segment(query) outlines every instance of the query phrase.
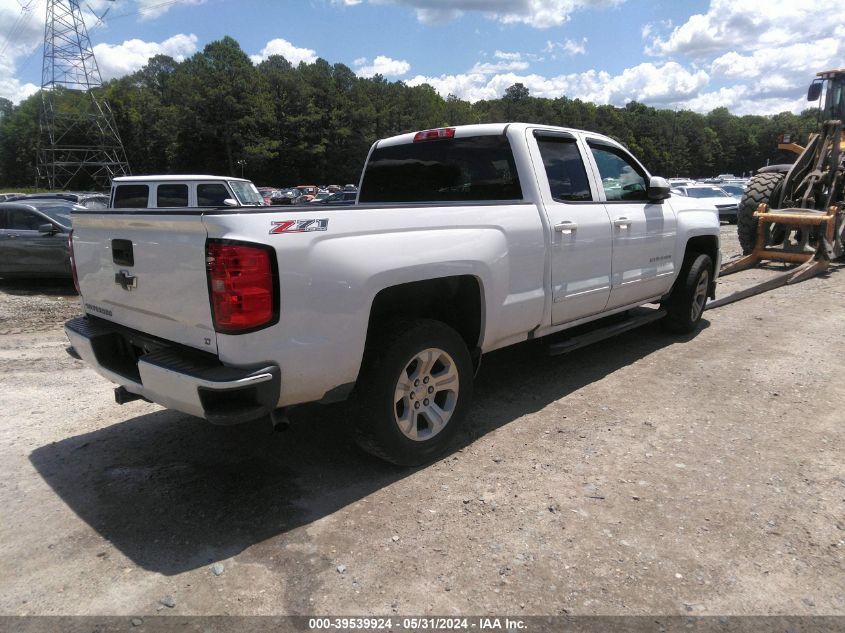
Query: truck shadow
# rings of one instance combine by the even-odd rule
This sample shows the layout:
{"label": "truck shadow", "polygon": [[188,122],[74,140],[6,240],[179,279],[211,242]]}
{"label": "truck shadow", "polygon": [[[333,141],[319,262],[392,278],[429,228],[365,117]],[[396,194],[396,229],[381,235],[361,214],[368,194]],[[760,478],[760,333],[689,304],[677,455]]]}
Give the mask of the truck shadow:
{"label": "truck shadow", "polygon": [[[283,435],[273,432],[269,422],[217,428],[201,420],[170,411],[158,411],[41,447],[32,452],[29,459],[42,477],[78,516],[140,567],[170,576],[236,555],[251,546],[313,522],[394,483],[415,471],[390,466],[361,452],[352,443],[346,404],[329,406],[306,406],[292,412],[292,429]],[[459,440],[459,448],[524,415],[540,409],[664,347],[690,340],[666,335],[656,326],[648,326],[562,357],[548,357],[530,343],[486,355],[476,383],[475,405]]]}
{"label": "truck shadow", "polygon": [[11,295],[20,296],[64,296],[69,297],[78,296],[73,283],[72,279],[58,278],[0,278],[0,292]]}

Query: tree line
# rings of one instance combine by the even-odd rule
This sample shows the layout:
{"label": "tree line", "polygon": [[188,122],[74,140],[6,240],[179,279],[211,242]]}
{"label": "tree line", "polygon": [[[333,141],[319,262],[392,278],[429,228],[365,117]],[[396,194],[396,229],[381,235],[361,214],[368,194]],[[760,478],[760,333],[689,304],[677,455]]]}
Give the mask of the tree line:
{"label": "tree line", "polygon": [[[749,174],[769,162],[792,162],[794,155],[777,152],[777,136],[786,133],[802,144],[818,125],[816,110],[809,109],[798,116],[787,112],[769,116],[735,116],[723,107],[704,115],[690,111],[658,109],[633,101],[622,107],[595,104],[565,97],[536,99],[522,83],[509,87],[502,98],[471,103],[450,95],[442,99],[430,85],[410,86],[381,77],[361,78],[344,64],[331,64],[323,59],[295,66],[280,56],[272,56],[255,66],[235,40],[226,36],[181,62],[159,54],[136,73],[108,82],[98,89],[113,111],[133,174],[197,173],[244,175],[260,185],[276,186],[357,182],[370,145],[377,139],[414,130],[474,123],[519,121],[577,128],[603,133],[625,144],[653,174],[666,176],[707,177],[720,173]],[[0,187],[35,186],[36,152],[39,134],[40,93],[16,105],[0,97]]]}

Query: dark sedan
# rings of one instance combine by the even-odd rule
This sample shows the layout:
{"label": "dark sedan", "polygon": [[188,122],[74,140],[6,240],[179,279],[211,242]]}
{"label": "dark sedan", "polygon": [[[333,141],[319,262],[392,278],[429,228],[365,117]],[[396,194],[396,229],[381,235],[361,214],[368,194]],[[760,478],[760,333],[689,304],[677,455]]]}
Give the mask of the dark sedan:
{"label": "dark sedan", "polygon": [[71,228],[70,212],[74,210],[84,210],[84,207],[60,200],[32,200],[0,203],[0,277],[72,277],[67,241]]}

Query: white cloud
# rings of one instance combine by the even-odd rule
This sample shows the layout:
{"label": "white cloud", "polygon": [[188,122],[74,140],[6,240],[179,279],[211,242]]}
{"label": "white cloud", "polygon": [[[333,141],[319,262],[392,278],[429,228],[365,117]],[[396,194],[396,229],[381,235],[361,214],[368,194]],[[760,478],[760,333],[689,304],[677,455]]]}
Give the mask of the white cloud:
{"label": "white cloud", "polygon": [[138,0],[138,10],[142,20],[152,20],[159,17],[178,5],[199,5],[204,4],[207,0],[176,0],[173,2],[164,2],[161,0]]}
{"label": "white cloud", "polygon": [[525,70],[529,67],[529,63],[525,61],[518,61],[505,61],[494,63],[476,63],[469,72],[473,74],[489,75],[504,72],[510,72],[520,70]]}
{"label": "white cloud", "polygon": [[750,51],[790,45],[801,39],[811,42],[819,38],[840,36],[845,23],[845,17],[839,0],[814,0],[810,2],[796,2],[792,0],[771,0],[761,5],[758,0],[711,0],[707,13],[691,15],[684,24],[673,28],[666,37],[655,34],[662,29],[655,25],[647,25],[643,30],[643,36],[648,42],[647,50],[649,54],[661,56],[679,54],[693,58],[703,58],[728,51]]}
{"label": "white cloud", "polygon": [[[416,9],[418,21],[427,24],[440,23],[456,19],[466,12],[476,12],[505,24],[525,24],[537,28],[547,28],[559,26],[569,21],[572,13],[593,8],[605,8],[619,5],[626,0],[368,0],[373,4],[396,4]],[[348,6],[361,3],[361,0],[339,0],[343,5]]]}
{"label": "white cloud", "polygon": [[182,61],[197,51],[197,36],[192,34],[178,34],[159,43],[155,42],[148,42],[138,39],[128,40],[119,45],[101,44],[95,45],[93,49],[102,77],[104,81],[129,74],[138,70],[144,66],[150,58],[160,54],[171,56],[177,61]]}
{"label": "white cloud", "polygon": [[544,50],[544,52],[552,54],[552,59],[557,59],[557,53],[561,52],[568,56],[582,55],[586,54],[587,37],[583,37],[579,43],[571,39],[567,39],[563,42],[559,43],[548,41]]}
{"label": "white cloud", "polygon": [[41,0],[30,4],[26,12],[16,0],[0,0],[0,55],[0,97],[8,99],[14,103],[18,103],[38,91],[40,87],[29,82],[22,81],[19,76],[21,67],[40,67],[41,61],[40,53],[44,35],[44,25],[45,5]]}
{"label": "white cloud", "polygon": [[497,49],[494,53],[494,58],[503,60],[508,61],[521,61],[523,57],[522,53],[518,52],[504,52]]}
{"label": "white cloud", "polygon": [[478,71],[478,65],[466,73],[433,77],[417,76],[407,81],[408,85],[431,84],[442,97],[451,94],[470,101],[500,98],[510,85],[519,82],[528,88],[532,96],[552,98],[562,97],[577,98],[595,103],[621,106],[632,100],[658,106],[662,104],[671,104],[696,97],[709,81],[709,76],[704,71],[690,72],[675,62],[668,62],[660,66],[647,63],[630,68],[615,76],[603,71],[592,70],[580,73],[547,77],[537,74],[498,73],[492,76]]}
{"label": "white cloud", "polygon": [[356,74],[361,77],[371,77],[377,74],[387,77],[398,77],[406,74],[410,70],[411,66],[406,60],[396,60],[386,56],[380,55],[374,59],[372,64],[368,64],[368,60],[365,58],[356,59],[354,63],[357,67]]}
{"label": "white cloud", "polygon": [[0,97],[8,99],[14,103],[18,103],[35,93],[41,88],[31,83],[22,83],[11,74],[6,68],[5,64],[0,63]]}
{"label": "white cloud", "polygon": [[297,47],[287,40],[281,38],[277,38],[268,42],[258,55],[251,55],[250,58],[254,64],[258,64],[265,60],[272,55],[281,55],[288,61],[295,66],[301,62],[314,63],[318,58],[316,53],[313,49]]}
{"label": "white cloud", "polygon": [[725,106],[733,113],[774,113],[786,110],[798,112],[808,106],[802,95],[816,71],[840,66],[845,55],[845,13],[841,9],[841,2],[833,0],[815,0],[803,3],[792,0],[771,0],[762,5],[756,0],[711,0],[707,12],[690,16],[685,22],[677,26],[666,23],[645,25],[641,30],[647,54],[664,58],[689,59],[694,67],[707,69],[712,81],[707,92],[703,91],[683,106],[699,111]]}

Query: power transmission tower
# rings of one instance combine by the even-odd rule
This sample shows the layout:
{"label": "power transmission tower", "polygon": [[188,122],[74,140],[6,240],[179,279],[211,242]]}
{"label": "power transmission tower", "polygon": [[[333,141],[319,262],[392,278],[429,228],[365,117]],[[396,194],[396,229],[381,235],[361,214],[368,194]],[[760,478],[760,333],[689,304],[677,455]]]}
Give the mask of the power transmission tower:
{"label": "power transmission tower", "polygon": [[38,179],[50,189],[91,188],[107,189],[113,176],[129,175],[130,171],[125,152],[112,112],[105,100],[96,97],[95,90],[103,84],[77,0],[48,0],[44,42],[41,94],[40,135],[37,159]]}

